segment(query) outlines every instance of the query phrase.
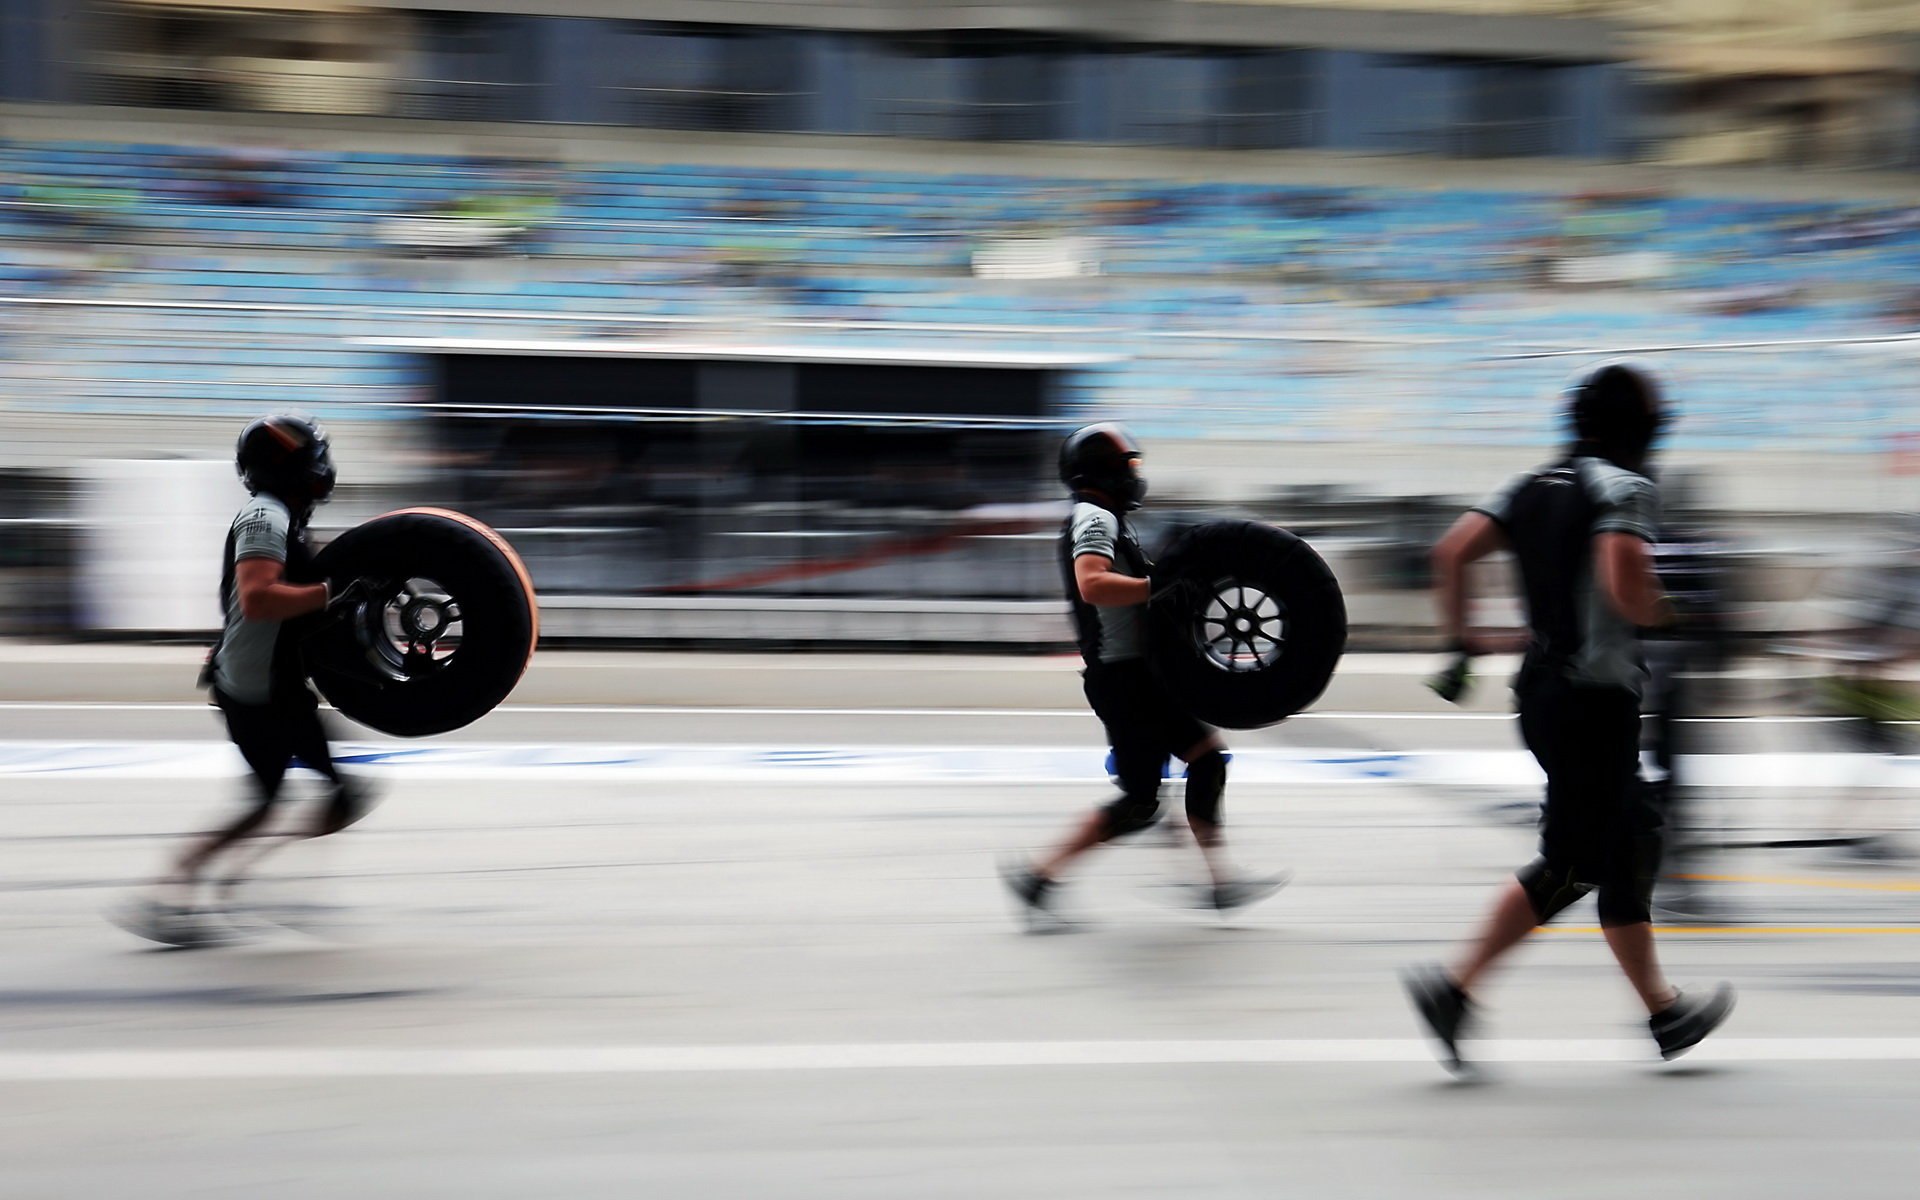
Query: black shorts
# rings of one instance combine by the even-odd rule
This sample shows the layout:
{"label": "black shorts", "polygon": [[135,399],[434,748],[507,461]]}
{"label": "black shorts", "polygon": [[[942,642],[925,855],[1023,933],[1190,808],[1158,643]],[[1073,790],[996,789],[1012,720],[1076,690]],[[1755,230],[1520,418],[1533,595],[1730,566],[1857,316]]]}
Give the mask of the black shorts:
{"label": "black shorts", "polygon": [[277,799],[288,768],[300,764],[338,783],[339,774],[334,764],[315,694],[303,682],[276,686],[267,704],[244,704],[215,689],[211,693],[225,720],[231,740],[240,751],[259,787],[258,801],[266,805]]}
{"label": "black shorts", "polygon": [[1640,699],[1625,688],[1585,686],[1570,681],[1555,667],[1524,668],[1515,685],[1522,739],[1548,777],[1541,826],[1541,858],[1576,882],[1597,887],[1650,888],[1649,868],[1656,863],[1661,819],[1650,792],[1639,774]]}
{"label": "black shorts", "polygon": [[1103,723],[1115,761],[1115,773],[1125,784],[1136,771],[1147,772],[1157,781],[1168,758],[1184,756],[1212,735],[1213,729],[1178,707],[1142,659],[1131,659],[1113,663],[1090,663],[1083,673],[1083,689],[1092,709]]}

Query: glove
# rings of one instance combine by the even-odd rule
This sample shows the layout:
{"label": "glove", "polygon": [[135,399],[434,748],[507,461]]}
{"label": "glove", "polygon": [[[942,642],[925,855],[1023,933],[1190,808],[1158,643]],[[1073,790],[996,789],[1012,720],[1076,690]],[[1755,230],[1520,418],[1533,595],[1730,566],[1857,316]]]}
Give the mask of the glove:
{"label": "glove", "polygon": [[381,605],[396,592],[394,586],[387,581],[361,577],[343,581],[327,580],[328,597],[324,612],[330,615],[341,615],[367,604]]}
{"label": "glove", "polygon": [[1202,590],[1194,581],[1187,577],[1164,571],[1158,566],[1148,568],[1149,604],[1182,606],[1194,603]]}
{"label": "glove", "polygon": [[1426,679],[1426,686],[1438,696],[1449,703],[1459,704],[1470,691],[1472,686],[1471,665],[1472,655],[1464,648],[1456,648],[1448,665]]}

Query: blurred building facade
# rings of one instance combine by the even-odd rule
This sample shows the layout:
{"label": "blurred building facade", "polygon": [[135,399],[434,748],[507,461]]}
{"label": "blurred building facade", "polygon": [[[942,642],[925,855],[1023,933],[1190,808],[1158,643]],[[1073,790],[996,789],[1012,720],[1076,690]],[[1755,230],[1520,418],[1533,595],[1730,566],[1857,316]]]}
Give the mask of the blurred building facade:
{"label": "blurred building facade", "polygon": [[1250,0],[941,4],[880,0],[840,3],[686,0],[641,6],[609,0],[532,5],[514,0],[121,0],[111,3],[4,0],[0,94],[31,99],[286,112],[623,124],[661,128],[868,134],[1001,141],[1047,140],[1506,156],[1640,157],[1670,163],[1910,167],[1920,159],[1920,5],[1908,0],[1328,0],[1311,5]]}
{"label": "blurred building facade", "polygon": [[1242,148],[1312,148],[1482,156],[1619,154],[1623,149],[1620,49],[1613,24],[1575,15],[1461,11],[1439,20],[1420,12],[1190,2],[936,5],[869,0],[856,4],[696,2],[641,5],[602,2],[341,4],[328,0],[133,0],[85,5],[6,0],[12,42],[41,48],[40,67],[16,73],[10,92],[22,98],[297,113],[372,114],[463,120],[533,120],[744,132],[803,132],[998,141],[1081,141]]}

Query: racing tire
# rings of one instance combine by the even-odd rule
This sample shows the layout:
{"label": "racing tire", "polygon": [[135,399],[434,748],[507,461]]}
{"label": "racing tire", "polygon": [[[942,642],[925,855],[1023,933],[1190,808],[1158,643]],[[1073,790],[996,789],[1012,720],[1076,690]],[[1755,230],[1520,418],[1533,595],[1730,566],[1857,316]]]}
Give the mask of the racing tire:
{"label": "racing tire", "polygon": [[1304,540],[1285,530],[1253,522],[1221,521],[1193,526],[1174,537],[1153,570],[1153,597],[1147,606],[1147,656],[1154,673],[1179,705],[1202,722],[1225,728],[1250,729],[1274,724],[1308,707],[1324,692],[1344,651],[1348,619],[1339,583],[1322,558]]}
{"label": "racing tire", "polygon": [[361,581],[343,610],[319,614],[304,634],[302,648],[312,683],[344,716],[381,732],[400,737],[424,737],[459,729],[487,714],[509,695],[528,667],[538,636],[538,601],[523,563],[504,539],[479,521],[449,510],[417,508],[385,514],[342,533],[316,555],[315,569],[339,589],[351,581]]}

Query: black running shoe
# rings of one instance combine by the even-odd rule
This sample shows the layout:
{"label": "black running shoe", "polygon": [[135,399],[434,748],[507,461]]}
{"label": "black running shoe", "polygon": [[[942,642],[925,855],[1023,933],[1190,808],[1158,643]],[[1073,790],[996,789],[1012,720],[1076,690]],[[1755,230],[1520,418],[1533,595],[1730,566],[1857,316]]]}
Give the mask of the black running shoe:
{"label": "black running shoe", "polygon": [[357,776],[347,775],[339,779],[332,787],[327,810],[324,817],[325,827],[332,831],[344,830],[360,821],[377,806],[379,797],[375,789],[364,779]]}
{"label": "black running shoe", "polygon": [[111,908],[107,912],[108,919],[126,931],[149,941],[179,949],[197,949],[229,946],[246,939],[244,932],[214,913],[191,907],[167,903],[149,898],[128,900]]}
{"label": "black running shoe", "polygon": [[1734,991],[1730,985],[1723,982],[1705,999],[1695,999],[1676,991],[1677,998],[1671,1006],[1649,1018],[1650,1031],[1658,1046],[1663,1059],[1672,1060],[1694,1047],[1723,1023],[1734,1006]]}
{"label": "black running shoe", "polygon": [[1290,882],[1290,875],[1284,871],[1265,876],[1250,876],[1201,887],[1202,905],[1223,913],[1253,904],[1278,892]]}
{"label": "black running shoe", "polygon": [[1473,1008],[1465,994],[1443,968],[1436,965],[1407,969],[1401,977],[1413,1004],[1441,1049],[1440,1061],[1451,1073],[1462,1074],[1467,1066],[1459,1053],[1458,1043],[1470,1023]]}
{"label": "black running shoe", "polygon": [[1002,881],[1021,904],[1021,915],[1030,932],[1051,932],[1064,928],[1066,923],[1054,909],[1052,903],[1056,882],[1033,871],[1030,865],[1021,859],[1010,858],[1001,860],[998,869]]}

